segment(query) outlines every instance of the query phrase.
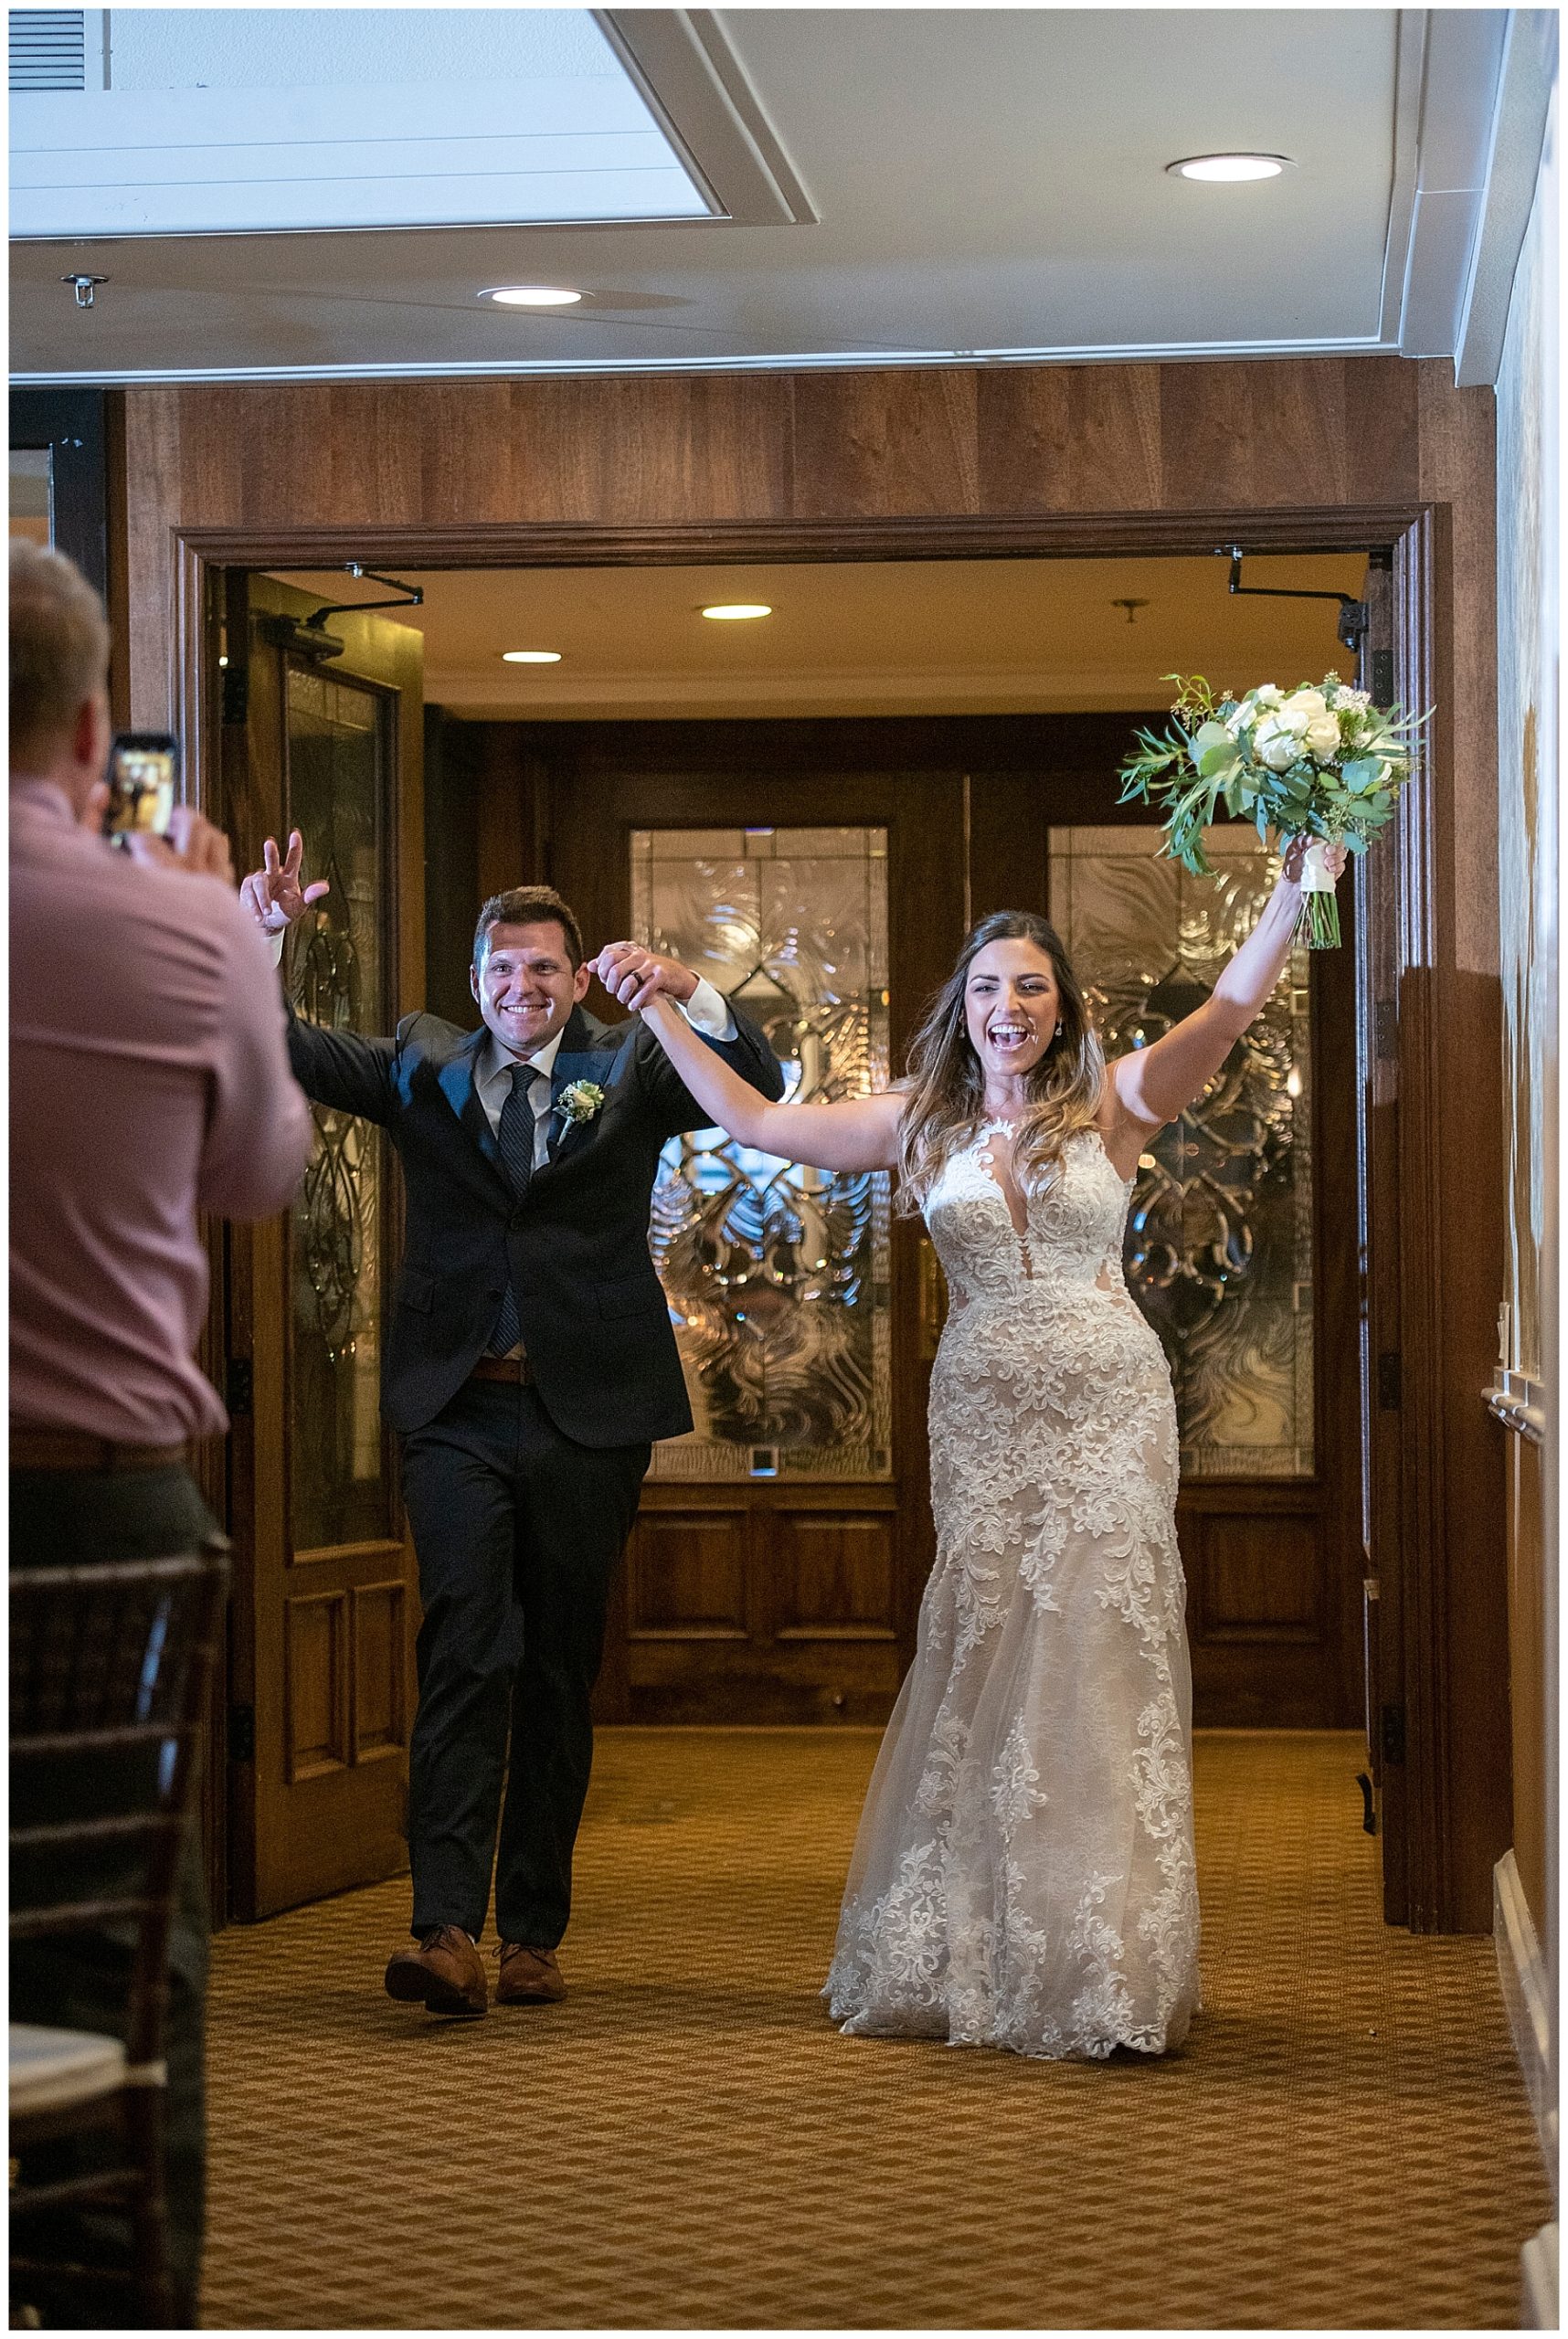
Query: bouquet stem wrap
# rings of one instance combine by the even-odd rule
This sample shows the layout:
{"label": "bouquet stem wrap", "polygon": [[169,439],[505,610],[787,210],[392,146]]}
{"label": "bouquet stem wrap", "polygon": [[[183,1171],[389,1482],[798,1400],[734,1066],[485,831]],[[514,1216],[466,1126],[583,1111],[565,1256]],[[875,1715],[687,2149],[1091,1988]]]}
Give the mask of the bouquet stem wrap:
{"label": "bouquet stem wrap", "polygon": [[1296,931],[1308,948],[1339,947],[1341,937],[1335,877],[1327,865],[1327,843],[1317,840],[1307,849],[1301,873],[1302,901]]}

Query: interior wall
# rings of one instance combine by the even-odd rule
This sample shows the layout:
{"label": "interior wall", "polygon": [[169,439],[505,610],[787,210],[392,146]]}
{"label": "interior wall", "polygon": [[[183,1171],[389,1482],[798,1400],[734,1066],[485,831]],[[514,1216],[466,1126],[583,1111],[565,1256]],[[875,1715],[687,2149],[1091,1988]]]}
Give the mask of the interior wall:
{"label": "interior wall", "polygon": [[1408,1070],[1435,1130],[1421,1223],[1436,1229],[1423,1271],[1434,1284],[1443,1455],[1418,1464],[1447,1524],[1422,1652],[1440,1683],[1437,1718],[1411,1717],[1434,1747],[1435,1836],[1421,1856],[1432,1889],[1414,1922],[1489,1930],[1491,1865],[1510,1841],[1504,1550],[1504,1434],[1480,1402],[1493,1362],[1502,1242],[1502,1140],[1478,1177],[1476,1131],[1501,1127],[1496,835],[1496,596],[1492,392],[1456,389],[1447,361],[1324,357],[1301,361],[828,371],[809,374],[146,388],[123,393],[132,715],[136,724],[163,728],[177,707],[175,535],[184,529],[402,528],[445,531],[454,547],[472,524],[672,525],[718,522],[927,521],[935,545],[947,521],[997,515],[1090,515],[1111,545],[1145,517],[1311,508],[1425,505],[1436,630],[1422,697],[1436,707],[1428,792],[1436,844],[1430,896],[1416,904],[1404,978],[1428,1000],[1423,1062]]}
{"label": "interior wall", "polygon": [[[1535,1411],[1550,1411],[1557,1396],[1552,1330],[1556,1311],[1555,1256],[1558,813],[1557,648],[1560,624],[1553,492],[1557,468],[1557,338],[1555,325],[1555,169],[1545,166],[1516,276],[1498,390],[1499,758],[1498,792],[1508,1209],[1501,1362]],[[1509,1514],[1510,1661],[1517,1871],[1537,1934],[1554,1970],[1556,1910],[1549,1847],[1554,1831],[1552,1724],[1556,1700],[1553,1504],[1549,1490],[1554,1469],[1540,1444],[1516,1431]]]}

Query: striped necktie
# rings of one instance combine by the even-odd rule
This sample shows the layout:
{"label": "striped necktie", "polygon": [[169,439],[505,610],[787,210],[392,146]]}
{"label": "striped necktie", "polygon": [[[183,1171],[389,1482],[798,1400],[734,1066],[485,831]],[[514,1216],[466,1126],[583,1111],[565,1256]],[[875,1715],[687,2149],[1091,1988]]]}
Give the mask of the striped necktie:
{"label": "striped necktie", "polygon": [[499,1120],[498,1141],[507,1174],[519,1201],[526,1194],[533,1173],[537,1127],[532,1096],[533,1083],[546,1076],[531,1064],[515,1064],[512,1071],[512,1085]]}
{"label": "striped necktie", "polygon": [[[526,1195],[533,1173],[536,1127],[532,1095],[535,1081],[547,1077],[538,1067],[521,1063],[513,1066],[511,1086],[499,1120],[498,1141],[503,1163],[514,1193],[519,1201]],[[520,1340],[520,1317],[517,1299],[509,1278],[489,1343],[490,1353],[505,1356]]]}

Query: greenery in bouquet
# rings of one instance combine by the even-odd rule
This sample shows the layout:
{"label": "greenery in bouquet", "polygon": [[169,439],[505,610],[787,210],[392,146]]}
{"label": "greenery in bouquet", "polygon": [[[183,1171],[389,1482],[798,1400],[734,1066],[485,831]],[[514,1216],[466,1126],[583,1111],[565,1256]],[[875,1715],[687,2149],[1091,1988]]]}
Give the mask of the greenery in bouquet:
{"label": "greenery in bouquet", "polygon": [[[1242,695],[1214,691],[1202,676],[1165,675],[1178,689],[1171,729],[1162,737],[1139,730],[1137,752],[1120,767],[1121,802],[1139,798],[1164,810],[1166,836],[1161,851],[1198,875],[1214,874],[1203,850],[1202,831],[1223,814],[1252,821],[1265,841],[1272,829],[1282,849],[1298,835],[1360,855],[1393,816],[1400,790],[1409,779],[1418,731],[1426,719],[1373,706],[1368,693],[1347,685],[1331,671],[1320,683],[1303,683],[1288,692],[1266,683]],[[1312,850],[1308,850],[1300,929],[1312,947],[1337,946],[1340,930],[1331,879]]]}

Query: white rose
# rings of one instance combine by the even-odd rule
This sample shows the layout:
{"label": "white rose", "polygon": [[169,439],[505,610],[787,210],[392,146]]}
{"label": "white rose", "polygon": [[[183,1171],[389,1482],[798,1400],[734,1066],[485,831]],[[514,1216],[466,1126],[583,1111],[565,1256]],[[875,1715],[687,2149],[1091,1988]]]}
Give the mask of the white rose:
{"label": "white rose", "polygon": [[1268,684],[1260,686],[1250,694],[1257,706],[1266,710],[1278,707],[1282,701],[1283,694],[1277,686]]}
{"label": "white rose", "polygon": [[1265,716],[1258,725],[1254,737],[1254,752],[1270,769],[1283,771],[1298,759],[1301,746],[1300,736],[1295,725],[1272,714]]}
{"label": "white rose", "polygon": [[1327,703],[1320,690],[1302,687],[1284,701],[1280,711],[1285,717],[1298,719],[1301,729],[1305,730],[1308,724],[1323,716],[1327,711]]}
{"label": "white rose", "polygon": [[1340,743],[1340,723],[1334,713],[1326,710],[1323,715],[1309,722],[1304,735],[1304,743],[1308,752],[1322,761],[1338,754]]}

